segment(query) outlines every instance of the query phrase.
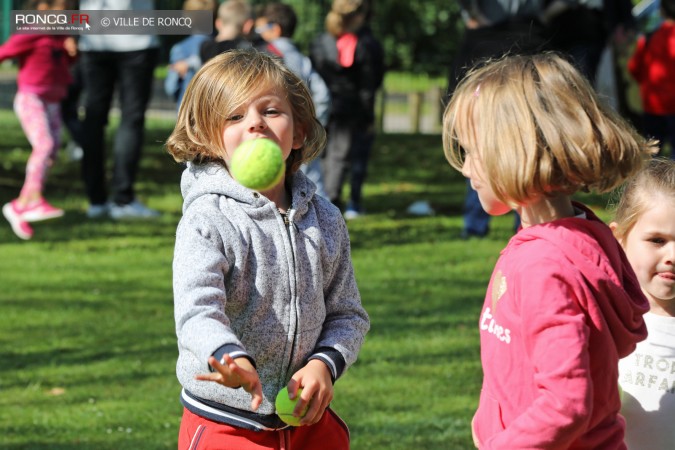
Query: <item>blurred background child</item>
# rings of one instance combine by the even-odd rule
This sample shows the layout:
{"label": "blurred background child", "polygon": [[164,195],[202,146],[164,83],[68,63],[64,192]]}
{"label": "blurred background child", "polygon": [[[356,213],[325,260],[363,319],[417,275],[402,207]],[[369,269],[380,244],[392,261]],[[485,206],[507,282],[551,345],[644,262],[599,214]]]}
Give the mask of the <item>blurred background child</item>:
{"label": "blurred background child", "polygon": [[649,333],[646,340],[638,344],[634,352],[619,362],[620,377],[619,382],[623,392],[621,412],[626,421],[626,443],[629,450],[671,450],[675,442],[675,428],[672,421],[675,416],[675,161],[657,158],[648,163],[647,167],[628,183],[618,204],[614,221],[609,225],[624,249],[650,305],[650,311],[643,316]]}
{"label": "blurred background child", "polygon": [[[189,36],[175,44],[171,47],[169,59],[169,69],[164,84],[165,92],[175,101],[178,109],[187,86],[197,70],[201,67],[202,63],[200,56],[200,49],[202,44],[211,37],[207,35],[195,34]],[[209,11],[215,16],[218,4],[215,0],[186,0],[183,4],[183,11]]]}
{"label": "blurred background child", "polygon": [[618,359],[631,353],[647,333],[642,316],[649,306],[621,247],[610,230],[589,208],[570,197],[582,188],[607,193],[639,170],[653,143],[645,141],[626,121],[600,102],[590,82],[565,59],[549,52],[531,56],[514,56],[493,61],[470,73],[454,92],[443,118],[443,144],[449,163],[471,181],[487,214],[502,215],[514,210],[520,215],[522,227],[501,253],[492,274],[479,322],[483,382],[478,408],[472,422],[473,439],[479,449],[623,449],[624,423],[619,414]]}
{"label": "blurred background child", "polygon": [[[3,214],[10,224],[15,234],[20,238],[26,240],[33,236],[33,230],[29,223],[60,217],[64,211],[49,204],[43,196],[48,173],[55,160],[60,143],[62,123],[60,101],[66,97],[71,78],[69,65],[72,61],[74,50],[69,55],[66,49],[68,39],[73,38],[63,35],[54,36],[42,34],[26,35],[13,34],[0,48],[0,61],[11,58],[17,58],[19,66],[17,81],[18,88],[14,101],[14,109],[32,149],[26,168],[26,177],[18,197],[2,207]],[[67,10],[68,2],[64,0],[40,0],[28,2],[28,9],[47,10]]]}
{"label": "blurred background child", "polygon": [[255,22],[251,5],[246,0],[225,0],[218,8],[215,23],[216,35],[202,43],[200,50],[200,57],[203,64],[213,57],[231,49],[246,49],[253,48],[279,56],[281,54],[269,44],[256,36],[254,32]]}
{"label": "blurred background child", "polygon": [[[293,8],[289,5],[281,3],[269,3],[264,6],[256,17],[256,33],[276,48],[281,54],[285,65],[304,81],[311,93],[318,119],[325,128],[327,126],[330,113],[331,101],[330,92],[326,84],[319,74],[315,71],[309,58],[300,52],[292,40],[297,23],[297,16]],[[318,157],[300,167],[316,185],[318,195],[328,198],[324,188],[323,174],[321,166],[321,158]]]}
{"label": "blurred background child", "polygon": [[628,69],[633,78],[638,82],[643,111],[642,122],[644,133],[660,141],[663,148],[667,143],[670,147],[670,158],[675,160],[675,0],[661,0],[661,13],[664,20],[656,30],[639,38],[634,52],[628,63]]}
{"label": "blurred background child", "polygon": [[[375,96],[382,83],[385,71],[383,48],[371,31],[370,23],[373,13],[372,3],[368,0],[334,0],[325,22],[325,31],[311,43],[310,57],[315,68],[329,87],[332,100],[331,116],[328,125],[328,142],[322,161],[325,189],[329,199],[343,210],[346,219],[357,218],[365,213],[362,201],[362,189],[366,179],[369,159],[375,136]],[[345,207],[342,198],[342,188],[348,174],[350,178],[350,197]]]}

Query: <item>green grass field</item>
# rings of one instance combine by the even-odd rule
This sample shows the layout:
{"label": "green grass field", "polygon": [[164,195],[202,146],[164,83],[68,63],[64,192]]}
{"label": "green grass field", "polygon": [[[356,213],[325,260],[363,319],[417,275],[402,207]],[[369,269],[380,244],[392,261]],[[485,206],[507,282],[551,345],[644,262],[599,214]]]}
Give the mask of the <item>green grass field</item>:
{"label": "green grass field", "polygon": [[[78,165],[61,156],[55,165],[46,190],[49,201],[68,210],[65,218],[35,225],[35,237],[29,242],[20,241],[0,217],[0,448],[7,450],[81,449],[142,450],[175,448],[182,408],[178,400],[180,388],[175,376],[176,343],[172,308],[171,267],[175,228],[180,217],[181,201],[178,186],[181,169],[161,148],[173,124],[151,120],[148,124],[145,152],[137,186],[140,199],[163,212],[162,219],[128,223],[88,220]],[[459,241],[464,181],[443,159],[440,136],[384,135],[377,138],[365,192],[368,216],[349,223],[356,276],[373,325],[357,362],[336,385],[333,407],[350,425],[354,450],[471,449],[470,420],[476,404],[481,382],[477,322],[486,284],[497,255],[511,234],[512,217],[494,218],[489,239]],[[12,111],[0,111],[0,202],[5,203],[18,195],[30,149]],[[415,200],[429,200],[437,215],[422,218],[405,215],[406,208]],[[605,202],[602,197],[586,198],[602,212]]]}

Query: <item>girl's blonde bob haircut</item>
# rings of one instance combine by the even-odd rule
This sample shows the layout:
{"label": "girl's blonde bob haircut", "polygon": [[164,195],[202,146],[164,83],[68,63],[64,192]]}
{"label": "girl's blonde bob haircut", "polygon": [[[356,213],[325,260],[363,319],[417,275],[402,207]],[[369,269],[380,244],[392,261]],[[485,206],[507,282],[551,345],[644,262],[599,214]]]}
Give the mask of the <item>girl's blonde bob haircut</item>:
{"label": "girl's blonde bob haircut", "polygon": [[513,207],[524,204],[542,195],[571,194],[581,189],[605,192],[612,190],[640,168],[646,155],[655,151],[655,142],[648,142],[614,111],[602,104],[588,81],[564,58],[554,53],[545,53],[532,56],[507,56],[476,68],[463,79],[450,100],[443,117],[443,144],[446,158],[455,169],[461,170],[464,162],[464,150],[480,154],[488,183],[501,201]]}
{"label": "girl's blonde bob haircut", "polygon": [[166,144],[167,150],[177,162],[204,162],[213,161],[224,162],[223,128],[228,117],[257,94],[273,88],[286,97],[291,107],[295,132],[302,132],[305,137],[303,146],[292,151],[286,162],[286,176],[291,175],[299,169],[300,165],[314,158],[325,147],[326,137],[325,130],[316,118],[314,105],[310,93],[302,80],[287,68],[279,58],[254,50],[230,50],[211,59],[197,72],[188,86],[180,106],[176,125]]}
{"label": "girl's blonde bob haircut", "polygon": [[620,241],[624,241],[641,215],[648,209],[652,207],[672,208],[673,202],[675,202],[675,160],[660,158],[652,158],[638,174],[630,179],[619,193],[620,197],[616,205],[614,221],[616,225],[613,231],[616,238]]}

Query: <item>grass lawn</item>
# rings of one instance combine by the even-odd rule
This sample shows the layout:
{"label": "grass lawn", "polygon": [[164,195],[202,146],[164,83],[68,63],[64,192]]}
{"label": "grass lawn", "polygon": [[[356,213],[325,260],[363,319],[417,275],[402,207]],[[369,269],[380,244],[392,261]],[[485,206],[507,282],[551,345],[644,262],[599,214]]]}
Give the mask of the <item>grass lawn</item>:
{"label": "grass lawn", "polygon": [[[178,400],[179,386],[174,373],[177,353],[172,308],[171,267],[174,237],[182,202],[178,188],[181,169],[161,148],[173,124],[151,120],[148,124],[145,152],[137,186],[140,199],[163,212],[161,219],[129,223],[86,219],[86,203],[77,165],[60,155],[48,183],[47,199],[67,210],[65,218],[35,225],[35,237],[27,243],[16,238],[2,217],[0,222],[0,448],[7,450],[79,449],[142,450],[175,448],[182,408]],[[440,136],[384,135],[377,138],[365,192],[368,216],[349,223],[355,268],[364,303],[373,323],[358,361],[336,385],[334,407],[350,426],[354,450],[471,449],[470,420],[478,398],[481,378],[477,322],[486,284],[497,255],[511,234],[512,217],[494,218],[489,239],[459,241],[464,182],[443,160]],[[0,111],[0,200],[3,204],[18,195],[30,149],[12,111]],[[415,200],[429,200],[437,215],[422,218],[405,215],[406,208]],[[586,197],[606,217],[604,197]]]}

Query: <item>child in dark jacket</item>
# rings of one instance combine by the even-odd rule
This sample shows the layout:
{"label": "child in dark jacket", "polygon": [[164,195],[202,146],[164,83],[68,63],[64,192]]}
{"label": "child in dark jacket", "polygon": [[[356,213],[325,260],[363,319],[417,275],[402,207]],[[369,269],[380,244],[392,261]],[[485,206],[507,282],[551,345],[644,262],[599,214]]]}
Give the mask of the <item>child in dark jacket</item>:
{"label": "child in dark jacket", "polygon": [[342,208],[342,188],[348,172],[351,179],[350,199],[345,209],[345,219],[356,218],[365,212],[362,203],[362,188],[367,175],[367,168],[374,139],[375,125],[375,95],[382,83],[384,74],[384,53],[381,45],[373,35],[369,25],[372,10],[369,0],[334,0],[332,7],[326,18],[326,32],[317,37],[311,46],[310,55],[313,65],[329,87],[332,100],[332,108],[328,126],[328,142],[323,161],[325,191],[332,202]]}

